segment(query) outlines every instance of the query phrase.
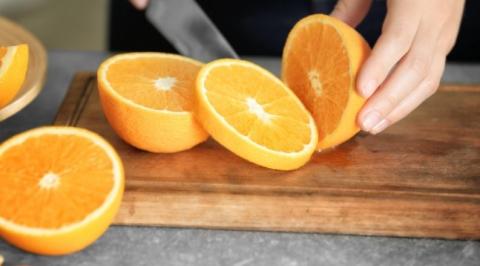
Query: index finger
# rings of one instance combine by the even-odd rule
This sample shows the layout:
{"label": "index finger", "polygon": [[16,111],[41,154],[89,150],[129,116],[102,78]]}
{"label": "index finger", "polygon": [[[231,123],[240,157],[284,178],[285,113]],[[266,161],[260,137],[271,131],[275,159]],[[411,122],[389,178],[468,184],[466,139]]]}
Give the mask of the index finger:
{"label": "index finger", "polygon": [[374,92],[385,80],[388,75],[403,56],[407,53],[411,46],[420,23],[420,11],[411,10],[412,0],[406,0],[404,1],[391,1],[383,27],[382,33],[378,40],[374,46],[370,55],[365,62],[358,76],[358,90],[360,94],[366,98],[370,97]]}

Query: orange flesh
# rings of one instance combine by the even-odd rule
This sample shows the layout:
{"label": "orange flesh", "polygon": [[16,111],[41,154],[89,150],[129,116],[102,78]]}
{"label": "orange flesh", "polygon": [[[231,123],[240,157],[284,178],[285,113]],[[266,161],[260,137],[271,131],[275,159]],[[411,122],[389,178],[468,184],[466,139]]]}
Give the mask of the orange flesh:
{"label": "orange flesh", "polygon": [[[308,126],[309,118],[299,106],[298,102],[286,92],[284,88],[265,75],[254,71],[250,68],[236,65],[232,66],[212,69],[205,84],[207,91],[206,95],[209,101],[218,113],[222,116],[240,133],[255,142],[272,150],[288,152],[294,152],[302,150],[312,137]],[[256,114],[253,110],[258,110]]]}
{"label": "orange flesh", "polygon": [[[3,218],[17,224],[36,228],[53,229],[84,220],[85,217],[103,204],[108,194],[113,189],[113,181],[112,162],[103,150],[89,141],[79,137],[71,136],[44,135],[44,136],[28,139],[24,142],[6,151],[0,161],[0,212]],[[49,173],[57,174],[59,178],[56,187],[45,188],[40,186],[42,178]]]}
{"label": "orange flesh", "polygon": [[[159,110],[180,111],[192,111],[193,97],[194,78],[200,69],[200,65],[185,62],[170,58],[137,58],[135,59],[123,59],[109,66],[107,74],[107,79],[110,83],[113,89],[125,98],[129,99],[140,105]],[[156,81],[160,79],[169,79],[172,78],[175,80],[170,88],[155,86]],[[130,61],[127,63],[120,61]]]}
{"label": "orange flesh", "polygon": [[298,97],[302,100],[306,107],[312,114],[317,125],[320,140],[334,131],[339,123],[348,101],[349,91],[352,81],[348,56],[342,38],[334,27],[330,25],[322,23],[312,23],[297,31],[292,43],[291,48],[287,55],[288,67],[284,72],[284,78]]}
{"label": "orange flesh", "polygon": [[0,47],[0,67],[1,67],[3,62],[3,58],[6,54],[7,52],[7,48],[3,47]]}

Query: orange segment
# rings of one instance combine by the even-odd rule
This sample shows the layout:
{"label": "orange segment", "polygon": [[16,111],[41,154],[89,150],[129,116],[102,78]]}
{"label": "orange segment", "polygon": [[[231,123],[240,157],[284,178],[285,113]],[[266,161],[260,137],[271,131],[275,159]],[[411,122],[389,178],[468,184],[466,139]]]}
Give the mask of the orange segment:
{"label": "orange segment", "polygon": [[274,76],[261,68],[249,62],[238,60],[225,59],[215,61],[206,65],[200,72],[197,79],[197,114],[205,129],[220,143],[238,155],[250,161],[269,168],[286,170],[298,168],[308,161],[315,147],[317,138],[316,129],[312,118],[297,97]]}
{"label": "orange segment", "polygon": [[135,147],[152,152],[175,152],[188,149],[207,139],[208,135],[194,118],[192,113],[194,97],[194,80],[202,64],[186,57],[159,53],[128,53],[115,56],[103,62],[98,71],[98,82],[101,101],[104,112],[111,126],[121,138]]}
{"label": "orange segment", "polygon": [[368,45],[356,31],[337,19],[323,15],[313,15],[299,21],[289,34],[284,50],[282,69],[282,77],[285,82],[302,101],[313,116],[317,125],[319,138],[318,150],[325,149],[339,144],[347,140],[359,131],[356,121],[356,115],[365,101],[355,92],[355,82],[358,70],[370,51]]}
{"label": "orange segment", "polygon": [[24,82],[26,75],[28,67],[28,60],[29,56],[28,47],[25,43],[21,45],[6,47],[0,47],[0,108],[3,107],[11,101],[15,96],[21,88]]}
{"label": "orange segment", "polygon": [[97,135],[86,130],[66,127],[43,127],[20,134],[3,143],[0,148],[0,235],[13,244],[26,250],[42,254],[64,254],[80,250],[94,241],[107,229],[119,207],[124,185],[123,166],[117,154],[107,142]]}

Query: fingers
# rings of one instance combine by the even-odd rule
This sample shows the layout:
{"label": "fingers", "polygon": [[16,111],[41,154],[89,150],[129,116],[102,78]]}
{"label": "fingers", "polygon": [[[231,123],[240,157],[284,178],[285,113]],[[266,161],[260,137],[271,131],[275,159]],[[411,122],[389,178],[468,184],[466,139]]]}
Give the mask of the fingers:
{"label": "fingers", "polygon": [[368,101],[360,114],[362,130],[378,133],[377,127],[381,122],[383,126],[382,130],[392,123],[391,120],[387,125],[385,120],[390,113],[410,94],[417,88],[420,84],[431,72],[430,68],[435,66],[432,63],[435,46],[431,46],[436,44],[440,33],[426,26],[420,26],[417,36],[414,41],[410,50],[402,59],[386,81],[382,86]]}
{"label": "fingers", "polygon": [[464,8],[465,2],[460,0],[457,4],[453,6],[452,14],[450,16],[446,21],[448,22],[444,26],[444,33],[439,41],[439,45],[442,50],[447,54],[451,51],[455,44],[458,34],[460,26]]}
{"label": "fingers", "polygon": [[130,1],[133,6],[139,10],[143,10],[147,7],[149,0],[130,0]]}
{"label": "fingers", "polygon": [[406,0],[402,1],[389,1],[388,12],[384,22],[382,35],[379,38],[372,50],[371,54],[364,64],[359,74],[357,82],[359,94],[366,98],[370,97],[381,84],[383,83],[390,72],[401,58],[409,51],[420,23],[421,15],[418,9],[411,9],[410,6],[413,5],[412,0]]}
{"label": "fingers", "polygon": [[368,101],[360,113],[360,120],[362,129],[371,133],[378,132],[378,128],[381,123],[382,130],[392,122],[385,121],[387,117],[408,95],[412,93],[429,74],[431,70],[434,51],[435,46],[439,37],[440,33],[432,29],[426,25],[420,25],[420,27],[409,52],[405,55],[391,74],[382,86]]}
{"label": "fingers", "polygon": [[433,94],[437,91],[444,70],[445,64],[445,56],[443,53],[439,53],[434,59],[431,71],[427,77],[422,81],[418,87],[403,100],[380,122],[371,129],[370,133],[374,134],[378,134],[389,126],[393,124],[402,119],[415,109],[423,102]]}
{"label": "fingers", "polygon": [[[385,21],[382,35],[376,44],[369,59],[364,64],[357,80],[359,93],[369,98],[358,117],[358,122],[362,129],[371,133],[376,134],[403,118],[437,90],[444,69],[446,56],[453,46],[457,35],[464,4],[462,0],[427,1],[399,0],[389,0],[389,12]],[[420,10],[420,14],[411,13]]]}
{"label": "fingers", "polygon": [[343,21],[353,27],[356,27],[364,18],[368,12],[372,2],[372,0],[339,0],[331,14],[331,16],[335,17]]}

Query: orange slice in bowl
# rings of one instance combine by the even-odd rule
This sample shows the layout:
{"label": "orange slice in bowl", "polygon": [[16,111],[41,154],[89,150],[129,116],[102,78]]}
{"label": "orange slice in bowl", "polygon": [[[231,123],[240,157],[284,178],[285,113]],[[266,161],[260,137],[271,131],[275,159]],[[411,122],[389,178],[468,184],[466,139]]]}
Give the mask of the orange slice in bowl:
{"label": "orange slice in bowl", "polygon": [[28,45],[24,44],[16,46],[0,47],[0,108],[4,107],[7,104],[12,100],[21,88],[25,80],[28,67],[29,54]]}

